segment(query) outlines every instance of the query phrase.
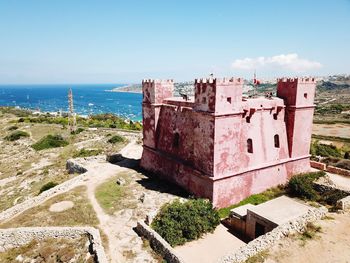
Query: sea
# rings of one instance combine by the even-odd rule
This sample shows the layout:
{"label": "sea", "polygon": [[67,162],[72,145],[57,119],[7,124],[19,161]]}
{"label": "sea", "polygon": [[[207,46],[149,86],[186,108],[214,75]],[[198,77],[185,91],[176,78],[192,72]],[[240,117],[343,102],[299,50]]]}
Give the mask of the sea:
{"label": "sea", "polygon": [[0,106],[16,106],[20,108],[44,112],[57,112],[61,111],[68,112],[68,92],[70,88],[72,89],[74,105],[74,110],[78,115],[85,116],[93,114],[108,113],[113,113],[128,120],[138,121],[142,120],[142,94],[138,93],[118,92],[114,92],[111,90],[125,85],[123,84],[68,84],[54,85],[0,85]]}

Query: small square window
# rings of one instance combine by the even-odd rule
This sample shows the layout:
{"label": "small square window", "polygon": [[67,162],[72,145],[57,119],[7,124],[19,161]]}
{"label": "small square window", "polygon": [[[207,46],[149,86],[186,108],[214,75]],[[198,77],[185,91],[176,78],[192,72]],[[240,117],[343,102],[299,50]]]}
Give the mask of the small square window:
{"label": "small square window", "polygon": [[304,97],[306,100],[308,95],[306,94],[308,93],[304,93]]}
{"label": "small square window", "polygon": [[231,104],[231,97],[227,97],[227,102]]}

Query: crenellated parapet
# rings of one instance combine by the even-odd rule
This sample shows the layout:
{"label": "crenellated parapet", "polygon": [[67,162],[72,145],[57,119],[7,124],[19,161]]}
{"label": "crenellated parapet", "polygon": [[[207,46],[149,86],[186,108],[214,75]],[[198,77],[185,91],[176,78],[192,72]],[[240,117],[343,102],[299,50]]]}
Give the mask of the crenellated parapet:
{"label": "crenellated parapet", "polygon": [[156,79],[144,79],[142,82],[143,99],[143,103],[157,104],[161,104],[163,101],[165,99],[173,96],[174,85],[174,81],[171,79],[164,80]]}
{"label": "crenellated parapet", "polygon": [[281,78],[277,79],[277,82],[280,83],[290,83],[297,84],[295,83],[304,84],[314,84],[316,83],[316,79],[312,77],[298,77],[296,78]]}
{"label": "crenellated parapet", "polygon": [[242,92],[244,80],[241,78],[202,78],[195,80],[195,110],[200,111],[204,111],[213,113],[222,114],[230,113],[239,111],[241,106],[242,96]]}
{"label": "crenellated parapet", "polygon": [[195,79],[195,85],[198,84],[207,84],[207,83],[211,84],[222,85],[239,84],[243,84],[243,79],[241,78],[202,78],[198,79]]}
{"label": "crenellated parapet", "polygon": [[142,84],[157,84],[155,83],[162,84],[172,84],[174,83],[173,79],[168,79],[164,80],[158,79],[143,79],[142,82]]}

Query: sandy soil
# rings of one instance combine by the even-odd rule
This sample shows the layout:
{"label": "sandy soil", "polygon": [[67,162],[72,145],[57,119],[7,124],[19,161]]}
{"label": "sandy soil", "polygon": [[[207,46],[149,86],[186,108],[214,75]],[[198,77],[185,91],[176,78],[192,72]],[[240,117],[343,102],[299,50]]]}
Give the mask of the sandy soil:
{"label": "sandy soil", "polygon": [[181,246],[175,247],[175,251],[187,262],[191,262],[210,263],[218,262],[219,259],[229,253],[233,252],[243,246],[245,243],[230,233],[226,227],[220,224],[213,233],[206,234],[203,238],[185,244]]}
{"label": "sandy soil", "polygon": [[350,227],[350,213],[346,213],[344,214],[331,214],[330,216],[334,218],[334,220],[320,220],[315,224],[322,227],[322,232],[320,233],[314,238],[305,242],[296,237],[292,238],[287,238],[281,241],[268,252],[269,255],[264,262],[267,263],[298,263],[302,262],[315,263],[343,263],[350,262],[350,236],[347,232]]}

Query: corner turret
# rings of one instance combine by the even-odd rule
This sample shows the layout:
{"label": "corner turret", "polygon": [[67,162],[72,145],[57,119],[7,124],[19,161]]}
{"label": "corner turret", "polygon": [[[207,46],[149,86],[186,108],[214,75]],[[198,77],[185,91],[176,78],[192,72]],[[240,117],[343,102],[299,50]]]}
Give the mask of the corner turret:
{"label": "corner turret", "polygon": [[198,111],[205,111],[217,114],[224,114],[231,113],[241,111],[242,97],[243,79],[239,78],[225,78],[221,79],[217,78],[210,78],[206,79],[195,79],[195,105],[194,109]]}

